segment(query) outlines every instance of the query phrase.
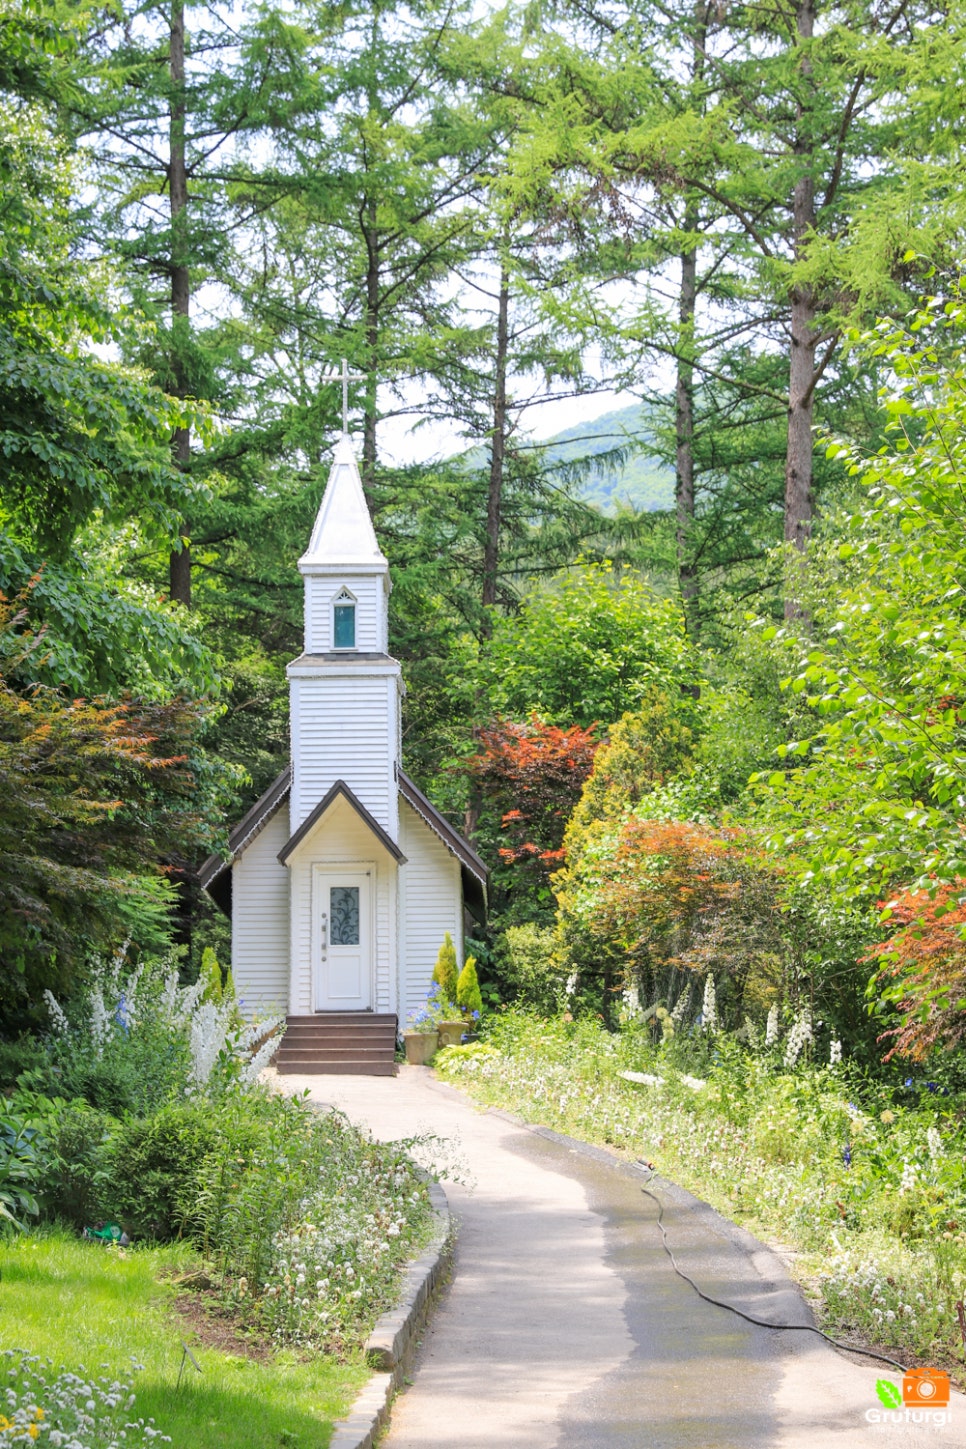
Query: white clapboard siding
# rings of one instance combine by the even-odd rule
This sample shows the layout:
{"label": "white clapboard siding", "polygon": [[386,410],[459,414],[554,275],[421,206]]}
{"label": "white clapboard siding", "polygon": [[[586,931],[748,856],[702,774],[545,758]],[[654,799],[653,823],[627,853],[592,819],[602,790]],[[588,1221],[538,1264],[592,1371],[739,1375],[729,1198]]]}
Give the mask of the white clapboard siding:
{"label": "white clapboard siding", "polygon": [[401,930],[399,1023],[404,1026],[410,1014],[423,1006],[432,984],[432,971],[446,931],[451,935],[460,964],[463,958],[461,881],[459,863],[439,838],[404,799],[400,804],[400,844],[407,862],[400,868]]}
{"label": "white clapboard siding", "polygon": [[398,825],[394,768],[398,730],[398,688],[396,674],[386,672],[371,676],[355,671],[339,677],[325,667],[319,674],[291,678],[291,723],[294,772],[292,831],[312,812],[336,781],[342,779],[377,821],[394,836]]}
{"label": "white clapboard siding", "polygon": [[396,948],[396,863],[347,802],[340,798],[297,847],[290,860],[292,899],[291,930],[291,958],[293,964],[291,994],[293,1014],[308,1014],[315,1010],[313,995],[312,887],[314,864],[369,865],[373,871],[374,913],[375,919],[373,936],[374,1010],[387,1012],[395,1009],[392,999],[392,979]]}
{"label": "white clapboard siding", "polygon": [[385,614],[385,584],[383,575],[357,575],[347,574],[306,577],[305,589],[305,648],[308,653],[322,653],[333,649],[333,601],[344,587],[354,596],[356,603],[356,650],[362,652],[384,652],[387,646],[383,621]]}
{"label": "white clapboard siding", "polygon": [[289,973],[289,873],[276,859],[288,837],[288,812],[283,805],[232,865],[232,969],[235,988],[246,1016],[288,1011]]}

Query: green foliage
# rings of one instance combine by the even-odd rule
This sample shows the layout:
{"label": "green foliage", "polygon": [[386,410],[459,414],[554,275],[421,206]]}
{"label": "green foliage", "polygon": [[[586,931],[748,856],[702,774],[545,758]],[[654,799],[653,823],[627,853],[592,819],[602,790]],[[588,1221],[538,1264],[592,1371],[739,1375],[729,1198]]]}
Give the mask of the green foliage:
{"label": "green foliage", "polygon": [[758,777],[762,813],[775,851],[794,858],[799,877],[809,888],[819,882],[837,901],[866,903],[902,884],[931,890],[966,873],[961,817],[961,784],[966,768],[962,739],[964,648],[962,577],[966,559],[960,493],[966,458],[963,400],[966,378],[961,352],[966,310],[957,288],[947,301],[932,301],[905,326],[885,322],[858,343],[884,370],[881,403],[887,418],[888,444],[872,458],[839,442],[830,451],[845,464],[860,490],[854,512],[836,520],[836,533],[814,557],[815,597],[809,600],[813,621],[810,636],[763,630],[792,666],[786,685],[808,710],[808,721],[799,736],[783,747],[784,767]]}
{"label": "green foliage", "polygon": [[69,1096],[83,1098],[92,1106],[116,1116],[152,1114],[167,1102],[195,1095],[210,1100],[248,1089],[278,1047],[280,1018],[243,1025],[233,996],[217,1004],[203,999],[204,981],[180,987],[177,968],[169,961],[150,961],[133,969],[127,966],[122,952],[110,962],[91,962],[87,987],[69,1005],[69,1017],[51,993],[45,993],[52,1026],[45,1040],[46,1063],[32,1078],[38,1084],[54,1084]]}
{"label": "green foliage", "polygon": [[[199,1167],[224,1141],[224,1129],[207,1101],[186,1101],[164,1104],[152,1116],[115,1123],[97,1155],[95,1171],[96,1195],[101,1215],[121,1222],[132,1237],[163,1241],[178,1236],[196,1206]],[[238,1135],[232,1143],[232,1151],[243,1151],[252,1146]]]}
{"label": "green foliage", "polygon": [[508,926],[502,936],[499,964],[500,977],[513,991],[516,1002],[523,1007],[551,1017],[562,1009],[566,1001],[566,978],[569,970],[555,958],[559,943],[555,930],[527,923]]}
{"label": "green foliage", "polygon": [[37,1195],[44,1181],[44,1119],[37,1116],[36,1103],[20,1103],[16,1101],[6,1103],[0,1115],[0,1228],[9,1225],[16,1229],[23,1229],[25,1217],[39,1214]]}
{"label": "green foliage", "polygon": [[97,1110],[81,1098],[62,1104],[54,1116],[44,1153],[44,1173],[41,1195],[45,1215],[70,1224],[79,1230],[108,1218],[114,1221],[117,1209],[105,1158],[111,1132],[118,1127],[117,1119],[108,1112]]}
{"label": "green foliage", "polygon": [[173,890],[160,858],[203,850],[225,798],[226,771],[202,752],[205,710],[181,698],[163,702],[69,698],[42,686],[22,687],[43,647],[43,635],[34,625],[29,594],[9,603],[0,597],[0,907],[0,1013],[7,1017],[37,1002],[44,987],[69,985],[86,952],[132,935],[140,946],[164,948],[170,937]]}
{"label": "green foliage", "polygon": [[682,611],[675,600],[660,597],[646,582],[629,574],[618,576],[610,565],[582,565],[526,595],[518,613],[498,620],[482,668],[482,681],[490,700],[501,713],[522,719],[534,710],[550,723],[567,726],[611,723],[636,706],[656,687],[674,696],[697,683],[697,665],[685,635]]}
{"label": "green foliage", "polygon": [[435,983],[444,1002],[456,1002],[457,998],[458,973],[456,952],[450,933],[447,932],[441,945],[433,971],[431,980]]}
{"label": "green foliage", "polygon": [[577,847],[581,831],[594,821],[619,821],[629,810],[638,806],[660,786],[675,778],[687,778],[693,772],[693,731],[684,720],[693,714],[680,698],[672,699],[659,689],[650,689],[636,710],[624,714],[610,730],[609,737],[596,754],[593,766],[567,828],[566,845],[569,854]]}
{"label": "green foliage", "polygon": [[221,968],[215,951],[210,947],[205,947],[202,954],[199,978],[203,985],[202,998],[216,1005],[221,1003],[225,988],[223,984]]}
{"label": "green foliage", "polygon": [[481,1016],[483,1007],[475,960],[474,956],[468,956],[458,977],[455,1001],[465,1014]]}

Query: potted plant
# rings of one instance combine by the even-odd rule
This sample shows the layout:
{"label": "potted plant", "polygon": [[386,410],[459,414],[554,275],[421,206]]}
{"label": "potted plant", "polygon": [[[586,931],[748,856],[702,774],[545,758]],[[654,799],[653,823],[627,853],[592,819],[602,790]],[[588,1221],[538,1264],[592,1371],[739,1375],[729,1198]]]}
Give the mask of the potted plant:
{"label": "potted plant", "polygon": [[426,1008],[409,1014],[409,1025],[403,1036],[407,1063],[411,1065],[427,1065],[435,1053],[439,1041],[437,1029],[431,1013]]}
{"label": "potted plant", "polygon": [[465,1025],[457,1000],[458,977],[456,952],[450,934],[446,933],[438,954],[432,977],[434,985],[428,999],[428,1006],[434,1017],[439,1034],[439,1043],[441,1047],[457,1045],[461,1040]]}
{"label": "potted plant", "polygon": [[476,969],[476,962],[474,956],[469,956],[458,978],[456,999],[463,1018],[463,1028],[462,1039],[469,1041],[477,1041],[477,1031],[482,1014],[483,1004]]}

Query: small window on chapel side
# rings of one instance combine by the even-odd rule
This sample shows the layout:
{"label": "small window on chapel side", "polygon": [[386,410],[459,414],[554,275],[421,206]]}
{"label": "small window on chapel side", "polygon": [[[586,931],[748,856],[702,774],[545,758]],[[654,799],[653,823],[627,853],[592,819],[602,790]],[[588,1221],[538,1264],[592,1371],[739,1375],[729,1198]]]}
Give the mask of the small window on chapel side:
{"label": "small window on chapel side", "polygon": [[334,649],[354,650],[356,646],[355,621],[355,603],[347,592],[343,591],[336,598],[333,608],[333,621]]}

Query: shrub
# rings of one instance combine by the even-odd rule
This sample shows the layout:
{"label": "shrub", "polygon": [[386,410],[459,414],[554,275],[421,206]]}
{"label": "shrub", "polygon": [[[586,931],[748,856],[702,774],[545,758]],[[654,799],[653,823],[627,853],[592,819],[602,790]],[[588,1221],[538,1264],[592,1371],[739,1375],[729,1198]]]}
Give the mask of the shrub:
{"label": "shrub", "polygon": [[432,975],[432,980],[439,988],[441,999],[446,1002],[455,1002],[457,993],[457,958],[451,935],[447,932],[442,943]]}
{"label": "shrub", "polygon": [[507,927],[503,937],[504,951],[501,961],[501,975],[515,991],[518,1004],[551,1016],[563,1007],[566,992],[566,970],[554,956],[558,945],[555,931],[530,924]]}
{"label": "shrub", "polygon": [[119,1220],[131,1236],[165,1240],[178,1235],[193,1212],[199,1173],[206,1156],[215,1152],[225,1135],[222,1114],[214,1113],[207,1102],[198,1100],[167,1104],[152,1117],[116,1124],[96,1157],[100,1178],[96,1194],[104,1215]]}
{"label": "shrub", "polygon": [[93,1224],[113,1212],[112,1193],[104,1178],[105,1148],[111,1132],[119,1125],[111,1115],[93,1108],[82,1100],[63,1104],[55,1119],[47,1145],[41,1197],[46,1212],[80,1228]]}
{"label": "shrub", "polygon": [[475,957],[468,956],[457,981],[456,1002],[465,1013],[475,1013],[478,1019],[482,1012],[482,1000],[476,968]]}
{"label": "shrub", "polygon": [[47,1054],[43,1043],[37,1036],[26,1034],[15,1040],[0,1041],[0,1090],[13,1086],[22,1073],[43,1069],[47,1062]]}

